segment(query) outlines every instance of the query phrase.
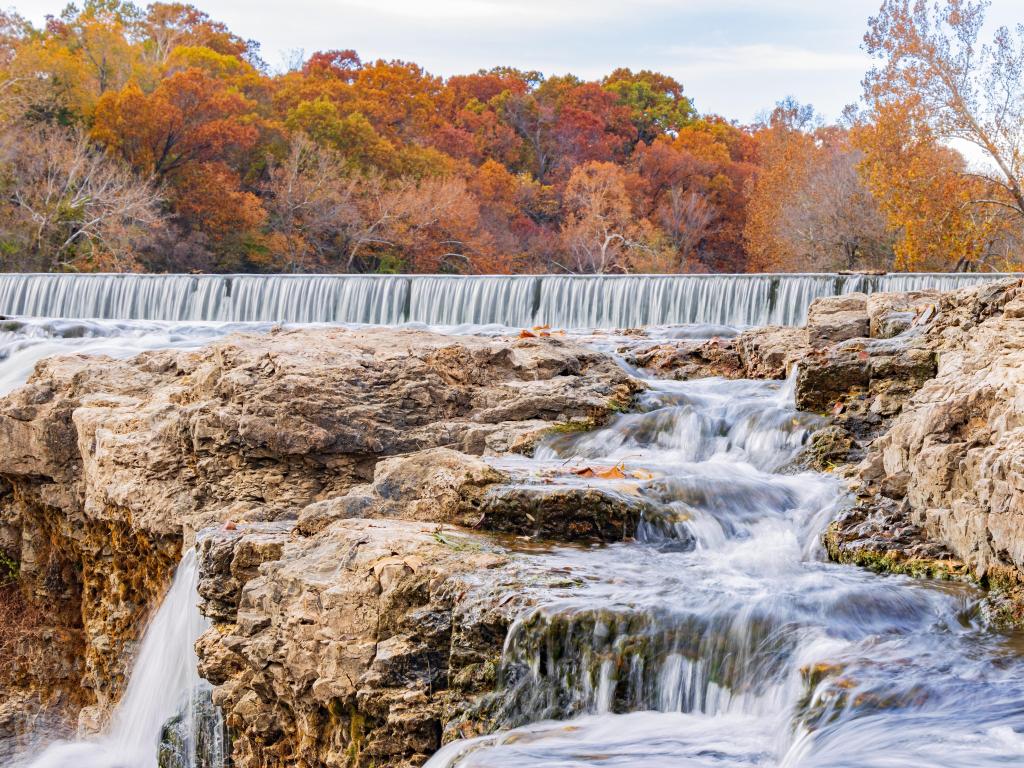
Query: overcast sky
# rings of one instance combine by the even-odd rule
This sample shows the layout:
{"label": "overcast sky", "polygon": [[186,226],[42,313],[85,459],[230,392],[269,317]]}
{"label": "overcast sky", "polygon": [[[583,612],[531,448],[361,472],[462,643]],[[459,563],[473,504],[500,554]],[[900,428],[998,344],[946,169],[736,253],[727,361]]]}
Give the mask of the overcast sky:
{"label": "overcast sky", "polygon": [[[448,75],[501,65],[595,78],[619,66],[660,70],[679,79],[700,110],[747,122],[787,94],[814,105],[829,119],[860,95],[860,81],[870,61],[860,48],[868,17],[878,9],[881,0],[593,0],[257,0],[200,0],[195,4],[242,36],[260,41],[264,58],[276,68],[289,58],[289,51],[355,48],[363,59],[400,58],[417,62],[435,74]],[[989,21],[1002,24],[1024,21],[1024,0],[994,0]],[[16,9],[39,24],[47,13],[58,13],[62,3],[43,0],[15,0]]]}

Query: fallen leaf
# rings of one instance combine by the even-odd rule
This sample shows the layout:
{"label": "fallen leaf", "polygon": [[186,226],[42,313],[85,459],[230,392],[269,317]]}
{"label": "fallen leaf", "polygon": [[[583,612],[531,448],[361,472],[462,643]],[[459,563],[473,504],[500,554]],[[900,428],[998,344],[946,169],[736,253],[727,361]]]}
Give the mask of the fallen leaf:
{"label": "fallen leaf", "polygon": [[608,468],[599,468],[585,467],[572,469],[571,472],[578,476],[588,478],[595,477],[601,479],[626,479],[627,476],[620,465],[616,465]]}
{"label": "fallen leaf", "polygon": [[519,332],[519,338],[536,338],[536,334],[524,329]]}

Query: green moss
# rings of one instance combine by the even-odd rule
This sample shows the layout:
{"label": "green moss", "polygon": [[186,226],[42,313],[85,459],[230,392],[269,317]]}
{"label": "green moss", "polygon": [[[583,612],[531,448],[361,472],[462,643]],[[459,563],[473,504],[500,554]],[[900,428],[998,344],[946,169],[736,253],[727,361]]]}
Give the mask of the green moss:
{"label": "green moss", "polygon": [[355,707],[351,707],[349,711],[350,729],[350,734],[349,744],[347,750],[347,761],[350,766],[358,766],[360,761],[361,749],[365,739],[365,733],[366,723],[365,718]]}
{"label": "green moss", "polygon": [[483,547],[477,542],[467,539],[456,538],[445,534],[441,529],[433,532],[433,537],[437,542],[446,546],[456,551],[467,551],[478,552],[483,551]]}
{"label": "green moss", "polygon": [[19,575],[20,570],[19,563],[2,552],[0,552],[0,586],[4,586],[17,580]]}
{"label": "green moss", "polygon": [[545,430],[545,434],[573,434],[591,431],[597,427],[595,420],[589,418],[587,419],[572,420],[565,422],[561,422],[554,425]]}
{"label": "green moss", "polygon": [[966,564],[958,560],[909,557],[897,550],[878,550],[865,547],[842,546],[837,523],[832,523],[824,537],[824,543],[830,559],[839,563],[861,567],[878,573],[899,574],[924,579],[968,581],[977,581]]}

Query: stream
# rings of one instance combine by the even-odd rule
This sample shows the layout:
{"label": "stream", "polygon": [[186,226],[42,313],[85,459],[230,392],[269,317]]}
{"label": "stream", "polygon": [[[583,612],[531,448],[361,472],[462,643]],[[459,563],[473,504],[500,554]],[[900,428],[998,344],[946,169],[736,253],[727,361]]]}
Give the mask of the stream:
{"label": "stream", "polygon": [[793,409],[790,384],[709,379],[680,383],[646,378],[649,389],[637,410],[592,433],[557,439],[538,451],[536,459],[508,463],[542,478],[553,467],[613,467],[640,481],[587,479],[637,497],[647,512],[636,542],[586,550],[563,549],[550,556],[548,565],[572,573],[576,584],[517,620],[506,641],[501,672],[504,687],[501,719],[514,729],[446,746],[427,763],[432,768],[635,766],[830,768],[973,768],[1024,764],[1024,668],[1019,639],[989,632],[978,622],[974,606],[981,594],[964,585],[885,576],[825,561],[820,534],[847,500],[837,479],[791,468],[816,420]]}

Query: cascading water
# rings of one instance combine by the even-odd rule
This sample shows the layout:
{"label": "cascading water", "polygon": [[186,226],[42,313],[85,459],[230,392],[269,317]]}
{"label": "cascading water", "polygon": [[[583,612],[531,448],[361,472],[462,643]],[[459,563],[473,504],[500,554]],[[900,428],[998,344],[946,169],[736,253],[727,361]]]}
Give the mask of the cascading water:
{"label": "cascading water", "polygon": [[510,630],[503,653],[495,718],[505,732],[448,745],[428,763],[431,768],[629,766],[916,768],[923,766],[1000,766],[1024,764],[1024,664],[1012,638],[990,633],[975,623],[970,607],[978,595],[965,585],[933,584],[877,574],[824,562],[819,535],[846,498],[837,479],[789,470],[815,420],[794,410],[790,385],[711,380],[680,383],[652,380],[639,410],[594,433],[555,438],[529,459],[506,462],[526,482],[551,483],[552,473],[585,467],[617,467],[612,479],[586,480],[636,500],[646,515],[635,542],[585,550],[561,549],[546,557],[546,565],[571,575],[574,583],[519,618]]}
{"label": "cascading water", "polygon": [[25,768],[155,768],[158,764],[163,768],[220,768],[224,760],[223,730],[216,710],[208,704],[208,685],[198,677],[194,643],[210,624],[198,610],[198,564],[194,550],[190,550],[181,561],[170,588],[144,634],[123,695],[105,732],[93,739],[52,744],[37,757],[20,763]]}
{"label": "cascading water", "polygon": [[0,274],[0,314],[9,316],[217,322],[322,322],[396,325],[406,323],[453,326],[495,324],[516,327],[544,324],[562,328],[617,328],[688,323],[715,323],[732,325],[801,324],[813,298],[862,291],[900,291],[933,288],[948,290],[996,278],[1000,275],[915,273],[878,276],[825,274],[525,276],[273,275]]}

